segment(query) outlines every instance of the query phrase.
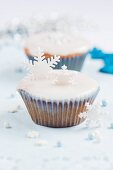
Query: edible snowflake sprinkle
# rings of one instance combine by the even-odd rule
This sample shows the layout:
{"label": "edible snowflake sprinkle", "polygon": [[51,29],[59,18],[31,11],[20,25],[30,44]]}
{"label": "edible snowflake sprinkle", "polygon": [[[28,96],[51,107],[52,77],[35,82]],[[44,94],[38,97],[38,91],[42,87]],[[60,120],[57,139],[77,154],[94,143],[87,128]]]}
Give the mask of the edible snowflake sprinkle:
{"label": "edible snowflake sprinkle", "polygon": [[8,110],[9,113],[14,113],[18,112],[21,108],[21,107],[22,106],[19,105],[15,106],[15,107]]}
{"label": "edible snowflake sprinkle", "polygon": [[56,145],[56,147],[62,147],[62,144],[59,140]]}
{"label": "edible snowflake sprinkle", "polygon": [[106,100],[102,100],[102,104],[101,105],[102,107],[106,107],[107,105],[107,101]]}
{"label": "edible snowflake sprinkle", "polygon": [[67,66],[65,65],[64,64],[61,68],[63,69],[61,70],[67,70]]}
{"label": "edible snowflake sprinkle", "polygon": [[59,71],[54,73],[55,77],[54,75],[54,79],[51,75],[52,81],[53,79],[52,83],[55,85],[66,85],[70,84],[75,85],[77,82],[77,74],[74,73],[76,72],[72,73],[74,72],[69,72],[66,65],[63,65],[61,68],[60,73]]}
{"label": "edible snowflake sprinkle", "polygon": [[28,138],[35,138],[39,137],[39,132],[35,131],[29,131],[27,135]]}
{"label": "edible snowflake sprinkle", "polygon": [[9,98],[14,98],[16,96],[14,94],[10,94]]}
{"label": "edible snowflake sprinkle", "polygon": [[113,123],[110,123],[110,129],[113,129]]}
{"label": "edible snowflake sprinkle", "polygon": [[46,59],[43,52],[39,49],[38,48],[37,56],[33,57],[33,59],[32,63],[29,63],[26,65],[28,70],[32,76],[33,79],[41,78],[45,78],[46,74],[54,68],[58,63],[59,61],[60,63],[60,56],[56,56],[56,55],[51,57],[51,58]]}
{"label": "edible snowflake sprinkle", "polygon": [[93,126],[91,127],[96,126],[101,126],[102,124],[102,122],[103,118],[107,116],[108,114],[107,110],[106,109],[105,104],[104,107],[102,103],[96,103],[92,105],[91,105],[88,103],[86,103],[86,112],[84,112],[80,113],[79,117],[82,118],[86,118],[86,125],[89,126]]}
{"label": "edible snowflake sprinkle", "polygon": [[3,125],[4,127],[9,129],[12,128],[11,124],[8,122],[4,122]]}
{"label": "edible snowflake sprinkle", "polygon": [[35,145],[38,146],[43,146],[48,144],[49,143],[45,140],[39,140],[35,142]]}
{"label": "edible snowflake sprinkle", "polygon": [[102,138],[102,133],[101,135],[100,131],[96,131],[98,130],[94,131],[93,131],[88,134],[88,140],[92,140],[96,142],[100,142]]}

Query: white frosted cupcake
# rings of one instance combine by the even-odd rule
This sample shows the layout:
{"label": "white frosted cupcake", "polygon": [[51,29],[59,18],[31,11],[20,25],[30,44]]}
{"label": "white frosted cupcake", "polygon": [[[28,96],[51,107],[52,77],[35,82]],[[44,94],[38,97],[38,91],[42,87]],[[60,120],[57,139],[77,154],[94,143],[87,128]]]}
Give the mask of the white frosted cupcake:
{"label": "white frosted cupcake", "polygon": [[48,58],[56,54],[56,55],[60,55],[61,59],[61,62],[54,68],[60,69],[63,64],[67,65],[68,69],[71,70],[75,70],[80,71],[83,65],[85,58],[91,47],[91,46],[87,40],[82,37],[81,36],[70,33],[69,34],[65,33],[57,32],[45,32],[35,35],[32,36],[26,39],[24,51],[28,57],[28,59],[32,60],[33,59],[31,58],[35,56],[38,49],[36,48],[39,47],[42,49],[43,49],[45,57]]}
{"label": "white frosted cupcake", "polygon": [[79,72],[75,71],[69,71],[65,65],[59,70],[53,70],[52,68],[60,62],[58,57],[50,58],[52,59],[47,61],[47,60],[39,54],[37,58],[35,59],[38,61],[34,61],[34,65],[30,64],[28,64],[28,68],[30,69],[30,75],[23,79],[20,83],[18,87],[18,90],[22,97],[28,110],[29,114],[30,114],[33,121],[37,124],[50,127],[66,127],[80,124],[84,119],[79,116],[80,113],[86,111],[86,103],[92,104],[99,90],[99,86],[97,82],[91,78]]}

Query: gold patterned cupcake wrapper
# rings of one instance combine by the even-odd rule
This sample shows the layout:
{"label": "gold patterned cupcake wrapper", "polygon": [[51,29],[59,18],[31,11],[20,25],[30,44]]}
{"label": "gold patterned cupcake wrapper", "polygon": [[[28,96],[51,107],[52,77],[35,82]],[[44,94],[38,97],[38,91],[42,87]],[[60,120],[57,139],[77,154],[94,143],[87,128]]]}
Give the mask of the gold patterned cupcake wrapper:
{"label": "gold patterned cupcake wrapper", "polygon": [[96,92],[89,96],[81,100],[79,99],[67,101],[47,101],[40,99],[37,98],[31,95],[27,92],[23,90],[18,90],[23,99],[24,102],[30,115],[32,119],[36,124],[45,126],[50,127],[55,127],[59,128],[68,127],[80,124],[81,123],[85,120],[84,118],[80,118],[79,115],[82,112],[86,111],[86,103],[92,104],[99,90],[96,91]]}

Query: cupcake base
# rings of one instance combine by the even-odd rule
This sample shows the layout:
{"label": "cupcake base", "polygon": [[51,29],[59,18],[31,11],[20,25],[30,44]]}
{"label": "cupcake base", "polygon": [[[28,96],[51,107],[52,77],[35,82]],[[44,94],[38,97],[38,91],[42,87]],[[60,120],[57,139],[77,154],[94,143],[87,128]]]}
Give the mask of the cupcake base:
{"label": "cupcake base", "polygon": [[36,124],[48,127],[61,128],[73,126],[77,125],[81,123],[85,120],[84,118],[80,118],[79,115],[82,112],[86,111],[86,103],[92,104],[95,98],[98,93],[98,89],[96,92],[82,100],[78,100],[72,101],[74,100],[66,101],[58,101],[60,102],[54,101],[48,101],[42,100],[30,95],[28,92],[18,89],[20,90],[18,90],[22,98],[32,119]]}

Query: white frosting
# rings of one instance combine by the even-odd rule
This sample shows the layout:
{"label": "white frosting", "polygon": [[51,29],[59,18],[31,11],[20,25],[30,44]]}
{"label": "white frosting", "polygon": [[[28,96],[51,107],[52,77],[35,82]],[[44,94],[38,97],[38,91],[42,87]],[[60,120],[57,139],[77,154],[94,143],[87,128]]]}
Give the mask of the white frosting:
{"label": "white frosting", "polygon": [[77,53],[86,53],[91,47],[91,46],[87,40],[82,37],[79,36],[71,33],[67,34],[67,33],[53,32],[44,32],[46,33],[41,33],[30,37],[26,39],[25,47],[26,47],[30,50],[31,54],[35,54],[36,56],[38,47],[39,47],[45,51],[43,52],[51,53],[49,54],[55,55],[53,54],[60,55],[67,55]]}
{"label": "white frosting", "polygon": [[[75,74],[76,80],[77,83],[74,84],[68,83],[64,85],[60,84],[53,84],[51,80],[52,79],[47,79],[32,80],[31,82],[31,77],[29,76],[25,79],[20,82],[18,89],[20,89],[24,90],[30,94],[31,95],[38,98],[48,100],[66,100],[82,98],[84,99],[84,97],[91,95],[91,94],[96,92],[99,88],[98,82],[94,80],[83,74],[79,72],[73,71],[69,71],[70,75]],[[58,73],[62,70],[54,70],[53,72],[53,76],[55,73],[55,76],[58,71]]]}

